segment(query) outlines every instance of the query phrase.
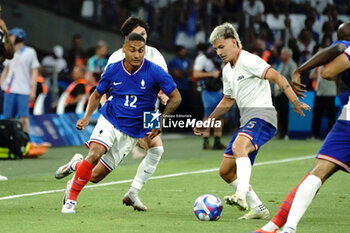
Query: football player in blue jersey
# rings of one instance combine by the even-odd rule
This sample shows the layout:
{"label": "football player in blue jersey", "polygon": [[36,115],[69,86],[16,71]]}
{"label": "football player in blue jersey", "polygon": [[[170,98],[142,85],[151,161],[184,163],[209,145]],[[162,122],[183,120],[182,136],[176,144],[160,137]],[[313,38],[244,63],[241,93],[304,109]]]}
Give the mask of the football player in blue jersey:
{"label": "football player in blue jersey", "polygon": [[[87,144],[89,148],[89,152],[85,160],[81,160],[80,155],[77,155],[72,158],[73,163],[68,163],[69,166],[74,166],[76,171],[68,198],[62,208],[62,213],[75,213],[76,200],[80,192],[90,179],[93,169],[99,161],[110,171],[116,168],[122,160],[132,149],[139,138],[143,138],[147,133],[150,139],[154,138],[161,132],[161,128],[154,128],[151,132],[147,129],[143,127],[143,117],[145,112],[152,112],[160,89],[170,98],[162,114],[157,112],[153,113],[153,117],[157,119],[160,115],[160,123],[168,116],[172,114],[179,105],[181,101],[181,97],[171,76],[159,66],[144,58],[145,50],[145,39],[139,34],[133,33],[126,37],[123,47],[125,58],[121,61],[109,64],[103,74],[95,90],[89,99],[88,105],[83,119],[78,120],[76,127],[80,130],[84,129],[89,122],[89,118],[97,107],[103,94],[112,88],[111,97],[101,109],[101,115]],[[63,177],[71,173],[70,169],[61,168],[60,176]],[[109,150],[113,153],[104,154]]]}
{"label": "football player in blue jersey", "polygon": [[[343,107],[342,112],[332,129],[328,134],[319,151],[318,151],[314,165],[310,172],[305,176],[297,186],[293,188],[282,203],[279,210],[273,218],[264,226],[252,233],[276,233],[281,227],[285,226],[281,232],[286,233],[295,233],[297,225],[323,183],[337,171],[342,170],[350,173],[350,103],[350,98],[348,104]],[[293,85],[296,91],[301,97],[305,97],[304,92],[305,85],[300,83],[300,73],[321,65],[325,65],[321,73],[322,78],[333,80],[337,74],[345,70],[346,72],[343,78],[344,82],[350,83],[350,77],[349,73],[350,63],[350,22],[344,22],[337,30],[338,41],[335,41],[330,47],[320,51],[311,58],[295,71],[293,79]]]}

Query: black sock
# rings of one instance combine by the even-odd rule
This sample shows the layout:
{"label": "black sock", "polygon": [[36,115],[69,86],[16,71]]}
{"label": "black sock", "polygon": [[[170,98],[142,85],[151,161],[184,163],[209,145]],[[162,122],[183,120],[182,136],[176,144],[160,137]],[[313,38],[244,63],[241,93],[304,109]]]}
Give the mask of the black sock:
{"label": "black sock", "polygon": [[203,137],[203,142],[204,144],[208,144],[209,142],[209,138],[207,137]]}
{"label": "black sock", "polygon": [[221,140],[221,137],[215,136],[214,140],[214,144],[220,144],[221,143],[220,138]]}

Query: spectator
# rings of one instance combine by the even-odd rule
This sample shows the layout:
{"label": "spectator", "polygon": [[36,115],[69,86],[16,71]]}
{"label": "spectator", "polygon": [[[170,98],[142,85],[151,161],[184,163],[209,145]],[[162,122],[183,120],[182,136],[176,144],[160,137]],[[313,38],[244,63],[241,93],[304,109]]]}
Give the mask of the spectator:
{"label": "spectator", "polygon": [[19,118],[23,126],[23,131],[29,134],[29,101],[33,101],[35,99],[36,91],[36,79],[38,75],[38,69],[40,66],[37,56],[36,51],[32,48],[26,45],[25,44],[26,34],[24,30],[20,28],[14,28],[9,31],[10,38],[14,42],[15,50],[14,56],[12,60],[6,60],[4,63],[4,69],[1,75],[1,83],[5,85],[5,90],[3,114],[5,119],[14,118]]}
{"label": "spectator", "polygon": [[90,57],[87,63],[88,70],[90,74],[96,73],[96,75],[100,76],[102,73],[104,69],[107,64],[107,60],[108,61],[106,57],[107,53],[107,45],[105,41],[100,40],[97,45],[94,56]]}
{"label": "spectator", "polygon": [[253,27],[255,23],[259,23],[265,11],[264,4],[259,0],[245,0],[243,3],[243,10],[246,15],[247,13],[248,19],[248,25],[249,27]]}
{"label": "spectator", "polygon": [[82,38],[80,34],[74,34],[72,40],[72,48],[68,50],[67,55],[67,60],[69,71],[70,72],[72,72],[73,68],[77,65],[85,65],[86,61],[85,60],[85,53],[82,47]]}
{"label": "spectator", "polygon": [[56,45],[52,48],[52,52],[49,55],[44,57],[41,63],[43,66],[46,72],[49,72],[53,70],[53,71],[58,73],[67,72],[67,63],[65,59],[63,57],[63,52],[64,54],[63,47],[60,45]]}
{"label": "spectator", "polygon": [[[193,70],[193,74],[194,78],[200,81],[202,85],[202,89],[201,94],[204,111],[203,121],[207,120],[209,115],[215,108],[222,98],[222,93],[221,66],[220,68],[221,62],[216,62],[215,57],[217,58],[215,52],[211,46],[207,44],[198,44],[198,54],[194,62]],[[210,132],[210,127],[203,133],[203,149],[224,149],[225,147],[221,142],[222,131],[223,125],[223,120],[220,128],[214,128],[214,135],[215,139],[213,147],[210,146],[209,140]]]}
{"label": "spectator", "polygon": [[[276,135],[278,139],[286,139],[288,136],[288,126],[289,108],[289,104],[287,96],[283,92],[277,85],[273,85],[273,105],[274,105],[278,115],[278,131]],[[293,53],[291,49],[287,47],[285,47],[281,50],[280,59],[281,62],[277,68],[275,69],[282,74],[290,83],[292,78],[293,72],[296,70],[297,66],[292,57]]]}
{"label": "spectator", "polygon": [[[324,114],[326,114],[328,123],[328,127],[326,133],[330,131],[334,124],[336,120],[335,97],[337,93],[337,86],[335,80],[329,80],[321,78],[321,72],[324,66],[315,68],[311,71],[310,78],[316,81],[316,85],[315,88],[316,94],[314,102],[313,116],[312,129],[312,134],[314,138],[320,139],[324,138],[323,136],[327,134],[322,135],[320,131],[321,129],[322,118]],[[330,37],[324,36],[322,40],[321,47],[320,49],[326,48],[330,46],[332,41]]]}
{"label": "spectator", "polygon": [[77,65],[73,68],[72,75],[74,81],[70,84],[66,90],[66,92],[68,96],[65,102],[65,112],[75,112],[76,107],[79,102],[84,96],[86,93],[88,96],[86,85],[87,87],[87,82],[85,78],[86,67]]}
{"label": "spectator", "polygon": [[311,57],[313,49],[316,44],[312,37],[312,32],[306,29],[303,29],[300,33],[299,38],[297,42],[298,47],[300,52],[300,56],[299,61],[297,61],[299,65],[302,64]]}
{"label": "spectator", "polygon": [[[12,42],[9,37],[7,28],[5,23],[0,17],[0,73],[2,72],[3,68],[3,63],[5,59],[12,59],[14,55],[14,47]],[[2,115],[3,111],[3,107],[4,89],[4,85],[1,85],[0,92],[0,116]],[[1,9],[1,4],[0,6],[0,11]]]}
{"label": "spectator", "polygon": [[[7,28],[5,23],[0,17],[0,73],[2,72],[3,66],[2,64],[5,59],[12,59],[14,55],[14,47],[12,42],[9,37]],[[0,115],[2,114],[3,110],[3,97],[4,93],[2,89],[2,85],[1,84],[0,97]],[[0,181],[4,181],[9,179],[6,177],[7,176],[0,175]],[[1,4],[0,6],[0,11],[1,9]]]}
{"label": "spectator", "polygon": [[184,46],[175,46],[175,53],[176,53],[175,57],[170,60],[169,65],[169,72],[172,76],[182,97],[183,100],[176,112],[182,114],[191,114],[191,105],[192,107],[190,92],[190,83],[189,83],[192,70],[191,62],[186,58],[185,59],[186,54],[186,50]]}
{"label": "spectator", "polygon": [[45,82],[45,77],[43,75],[43,67],[41,66],[38,70],[38,75],[36,79],[36,83],[37,83],[35,99],[29,102],[30,109],[30,113],[33,113],[34,107],[35,102],[37,97],[42,93],[47,94],[48,92],[48,87]]}

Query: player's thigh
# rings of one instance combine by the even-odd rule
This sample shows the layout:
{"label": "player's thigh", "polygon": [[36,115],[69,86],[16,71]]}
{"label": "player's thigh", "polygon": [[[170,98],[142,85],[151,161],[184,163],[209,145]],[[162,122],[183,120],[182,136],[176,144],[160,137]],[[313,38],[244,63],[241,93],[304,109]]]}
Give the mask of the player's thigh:
{"label": "player's thigh", "polygon": [[94,142],[91,142],[89,148],[89,152],[86,158],[87,161],[91,164],[96,165],[102,156],[106,151],[106,148],[102,145],[98,143]]}
{"label": "player's thigh", "polygon": [[313,167],[309,173],[318,177],[322,180],[322,184],[323,183],[333,174],[340,169],[339,166],[334,163],[331,162],[323,159],[316,159]]}
{"label": "player's thigh", "polygon": [[244,157],[248,157],[248,154],[255,151],[256,149],[253,144],[251,140],[247,137],[239,134],[232,145],[232,150],[235,158]]}

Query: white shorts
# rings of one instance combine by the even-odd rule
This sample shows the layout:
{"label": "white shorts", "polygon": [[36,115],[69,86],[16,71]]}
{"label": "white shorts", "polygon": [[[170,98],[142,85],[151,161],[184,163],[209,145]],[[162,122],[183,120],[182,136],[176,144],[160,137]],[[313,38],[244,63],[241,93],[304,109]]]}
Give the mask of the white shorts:
{"label": "white shorts", "polygon": [[91,142],[98,143],[106,148],[106,152],[100,160],[100,163],[107,169],[111,171],[115,169],[120,163],[129,153],[136,144],[138,139],[130,136],[124,133],[117,129],[106,119],[101,115],[98,120],[96,125],[92,133],[88,142],[85,143],[88,148]]}

